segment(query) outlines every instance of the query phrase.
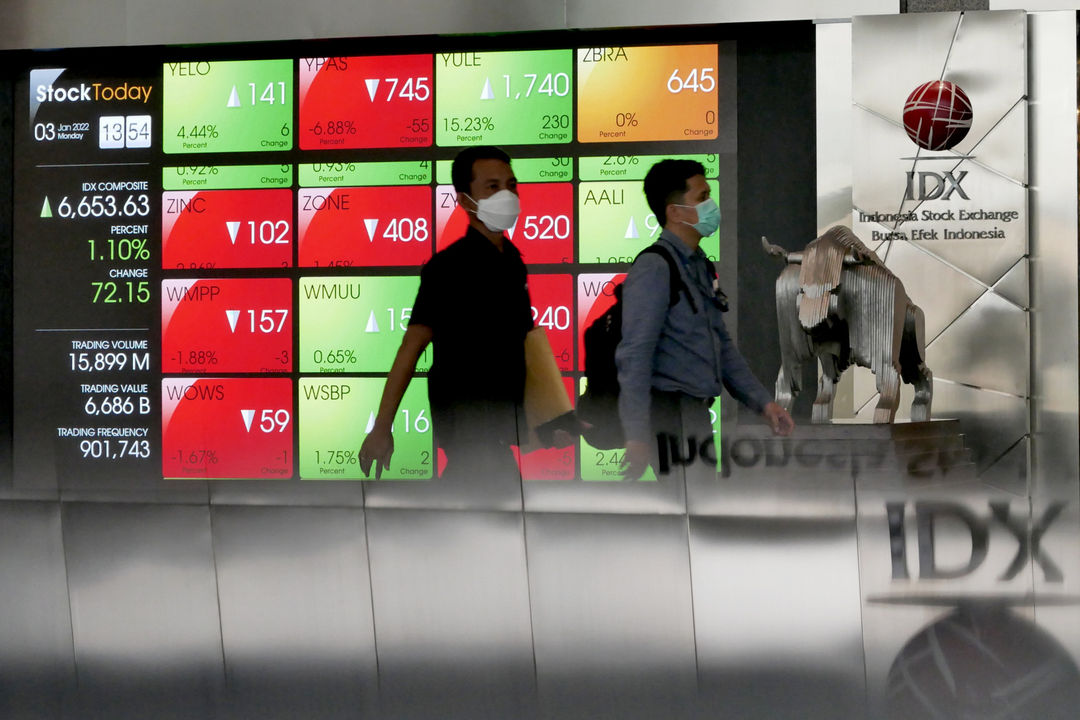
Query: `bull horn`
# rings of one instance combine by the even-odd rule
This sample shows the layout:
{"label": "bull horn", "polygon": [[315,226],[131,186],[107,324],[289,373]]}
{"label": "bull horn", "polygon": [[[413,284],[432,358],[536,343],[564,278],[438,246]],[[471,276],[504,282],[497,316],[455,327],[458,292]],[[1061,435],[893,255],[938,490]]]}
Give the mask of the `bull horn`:
{"label": "bull horn", "polygon": [[786,262],[788,258],[788,253],[783,248],[768,242],[766,236],[761,237],[762,246],[766,253],[770,255],[783,258]]}

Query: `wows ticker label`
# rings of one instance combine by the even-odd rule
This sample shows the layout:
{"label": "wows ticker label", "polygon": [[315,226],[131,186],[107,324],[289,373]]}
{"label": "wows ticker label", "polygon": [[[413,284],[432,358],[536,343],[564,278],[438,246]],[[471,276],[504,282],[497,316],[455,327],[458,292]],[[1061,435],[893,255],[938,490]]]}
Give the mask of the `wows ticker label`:
{"label": "wows ticker label", "polygon": [[293,400],[292,381],[287,378],[236,378],[204,377],[200,378],[167,378],[162,380],[162,470],[164,478],[290,478],[293,473]]}
{"label": "wows ticker label", "polygon": [[285,373],[292,371],[292,282],[286,278],[265,278],[251,279],[215,278],[211,279],[168,279],[162,281],[162,371],[166,373]]}
{"label": "wows ticker label", "polygon": [[252,268],[287,267],[292,265],[293,232],[292,221],[292,192],[286,189],[248,190],[219,190],[163,192],[162,197],[162,268],[167,269]]}

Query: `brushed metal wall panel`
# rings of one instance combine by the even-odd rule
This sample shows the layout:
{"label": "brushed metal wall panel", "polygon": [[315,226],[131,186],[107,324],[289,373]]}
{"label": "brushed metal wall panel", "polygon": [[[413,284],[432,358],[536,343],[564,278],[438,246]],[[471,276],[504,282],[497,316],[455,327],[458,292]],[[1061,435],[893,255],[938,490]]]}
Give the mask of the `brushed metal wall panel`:
{"label": "brushed metal wall panel", "polygon": [[965,437],[966,445],[972,450],[977,467],[980,473],[1030,431],[1028,401],[1024,398],[973,388],[958,384],[935,381],[934,392],[935,405],[947,409],[940,415],[959,418]]}
{"label": "brushed metal wall panel", "polygon": [[830,23],[815,25],[816,115],[817,162],[817,231],[819,235],[835,224],[850,225],[852,206],[852,128],[853,116],[851,106],[852,94],[851,23]]}
{"label": "brushed metal wall panel", "polygon": [[850,0],[764,0],[753,3],[722,2],[718,3],[703,3],[692,0],[678,0],[661,4],[634,0],[630,2],[615,0],[566,0],[566,24],[570,28],[613,27],[625,25],[660,25],[706,23],[775,21],[775,20],[848,18],[855,14],[897,13],[900,9],[898,0],[865,0],[861,2]]}
{"label": "brushed metal wall panel", "polygon": [[227,480],[209,483],[209,502],[213,505],[311,506],[324,507],[362,507],[364,503],[364,489],[362,481],[325,481],[321,482],[303,481]]}
{"label": "brushed metal wall panel", "polygon": [[694,700],[696,667],[686,518],[680,516],[551,514],[534,513],[525,517],[538,683],[544,718],[609,717],[613,718],[686,717]]}
{"label": "brushed metal wall panel", "polygon": [[690,548],[700,685],[704,703],[717,711],[717,716],[828,718],[865,716],[863,705],[865,696],[859,586],[859,568],[852,492],[849,484],[850,515],[835,520],[728,516],[690,519]]}
{"label": "brushed metal wall panel", "polygon": [[993,290],[1007,300],[1024,309],[1030,309],[1030,262],[1025,258],[1017,262],[993,287]]}
{"label": "brushed metal wall panel", "polygon": [[[959,20],[959,13],[941,13],[904,16],[889,15],[875,16],[857,16],[852,19],[852,56],[855,61],[852,66],[853,101],[859,106],[898,123],[905,99],[916,86],[931,79],[937,79],[947,59],[949,48]],[[878,54],[893,51],[903,47],[922,60],[918,63],[885,62],[876,60]],[[927,75],[932,67],[937,69],[932,78]],[[918,24],[918,32],[912,32],[912,24]]]}
{"label": "brushed metal wall panel", "polygon": [[[1020,546],[1014,534],[1005,525],[992,519],[991,502],[1007,505],[1010,519],[1024,525],[1028,514],[1027,500],[975,482],[947,487],[921,486],[897,480],[894,489],[867,489],[857,484],[859,554],[867,685],[872,717],[886,717],[889,672],[899,663],[913,663],[914,658],[900,658],[905,644],[932,622],[940,620],[967,603],[979,608],[979,600],[993,597],[1010,617],[1031,620],[1033,603],[1033,575],[1040,571],[1028,564],[1020,572],[1005,578]],[[959,648],[942,635],[941,660],[955,668],[958,675],[977,677],[989,689],[998,680],[976,665],[977,653],[955,654]],[[903,508],[903,524],[890,520],[888,505]],[[932,534],[919,533],[919,512],[933,529]],[[975,539],[982,532],[986,542]],[[934,559],[924,567],[923,559]]]}
{"label": "brushed metal wall panel", "polygon": [[1010,493],[1019,497],[1027,497],[1029,492],[1029,476],[1030,456],[1032,443],[1030,436],[1022,439],[1000,457],[979,476],[980,481],[989,486]]}
{"label": "brushed metal wall panel", "polygon": [[1047,505],[1060,500],[1068,503],[1054,527],[1045,536],[1046,549],[1062,568],[1064,580],[1059,589],[1037,578],[1035,590],[1038,624],[1064,643],[1074,660],[1080,665],[1080,613],[1075,605],[1054,606],[1053,597],[1058,593],[1080,596],[1080,521],[1077,504],[1080,469],[1078,376],[1077,239],[1076,71],[1077,45],[1075,12],[1048,12],[1028,16],[1031,34],[1032,172],[1032,246],[1033,404],[1032,477],[1033,510],[1038,516]]}
{"label": "brushed metal wall panel", "polygon": [[365,507],[391,509],[495,511],[521,512],[523,506],[521,478],[516,475],[509,477],[476,477],[466,481],[436,479],[429,481],[388,481],[366,482],[363,486]]}
{"label": "brushed metal wall panel", "polygon": [[223,506],[212,509],[212,524],[221,614],[221,629],[228,688],[226,695],[230,718],[326,718],[369,714],[375,707],[378,683],[368,561],[362,510],[336,508]]}
{"label": "brushed metal wall panel", "polygon": [[[683,474],[677,467],[674,472],[660,481],[634,482],[606,481],[561,483],[536,481],[523,483],[525,509],[529,512],[553,512],[682,514],[686,512],[686,494]],[[606,457],[623,451],[607,450],[601,453]]]}
{"label": "brushed metal wall panel", "polygon": [[382,709],[386,717],[500,718],[521,716],[535,704],[535,677],[522,514],[514,513],[381,510],[366,510]]}
{"label": "brushed metal wall panel", "polygon": [[1077,331],[1078,323],[1077,245],[1076,58],[1075,12],[1036,14],[1031,19],[1033,46],[1031,55],[1032,153],[1032,260],[1033,390],[1035,443],[1033,450],[1035,492],[1075,494],[1080,471],[1080,448],[1076,440],[1080,432]]}
{"label": "brushed metal wall panel", "polygon": [[906,242],[893,242],[885,255],[881,248],[877,252],[887,266],[903,283],[909,298],[923,310],[925,318],[925,336],[928,343],[935,338],[962,312],[973,304],[987,288]]}
{"label": "brushed metal wall panel", "polygon": [[65,696],[70,696],[75,687],[75,670],[59,504],[54,502],[13,502],[0,502],[0,635],[0,716],[10,718],[60,718]]}
{"label": "brushed metal wall panel", "polygon": [[926,362],[937,378],[1020,396],[1028,396],[1030,358],[1024,350],[1028,345],[1030,331],[1027,313],[992,292],[986,292],[926,347]]}
{"label": "brushed metal wall panel", "polygon": [[65,504],[62,513],[80,706],[76,718],[183,718],[211,716],[224,679],[217,593],[212,556],[209,508],[193,506]]}

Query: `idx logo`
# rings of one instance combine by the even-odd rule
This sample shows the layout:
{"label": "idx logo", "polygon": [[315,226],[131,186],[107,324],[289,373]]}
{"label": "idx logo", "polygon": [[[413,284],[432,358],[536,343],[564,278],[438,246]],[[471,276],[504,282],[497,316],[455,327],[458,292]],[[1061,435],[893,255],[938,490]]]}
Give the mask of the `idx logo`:
{"label": "idx logo", "polygon": [[[915,501],[913,521],[918,550],[918,579],[923,580],[955,579],[969,575],[982,565],[988,556],[991,525],[995,524],[1007,530],[1017,543],[1015,555],[999,577],[1000,581],[1012,581],[1031,560],[1041,568],[1045,580],[1052,582],[1063,582],[1062,570],[1047,555],[1040,545],[1049,527],[1060,515],[1067,503],[1061,502],[1050,504],[1039,519],[1022,514],[1012,515],[1009,503],[1004,501],[992,501],[988,503],[990,514],[989,518],[981,518],[965,506],[950,502]],[[906,502],[887,502],[885,506],[889,530],[893,580],[910,580],[907,552],[908,515]],[[966,529],[970,539],[970,554],[966,563],[957,567],[941,568],[938,563],[935,531],[940,521],[947,520],[961,523]]]}
{"label": "idx logo", "polygon": [[950,200],[954,192],[966,200],[970,199],[961,187],[961,183],[969,172],[961,171],[958,176],[949,171],[942,174],[930,171],[910,171],[906,173],[907,180],[904,200]]}

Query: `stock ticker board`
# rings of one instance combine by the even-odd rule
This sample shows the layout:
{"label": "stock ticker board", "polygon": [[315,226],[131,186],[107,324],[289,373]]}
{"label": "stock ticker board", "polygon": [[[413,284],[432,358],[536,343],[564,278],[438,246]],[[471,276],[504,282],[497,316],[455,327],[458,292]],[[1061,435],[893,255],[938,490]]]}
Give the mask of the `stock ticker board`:
{"label": "stock ticker board", "polygon": [[[463,234],[467,224],[449,177],[452,158],[465,145],[496,144],[512,155],[523,211],[509,234],[529,267],[534,320],[546,329],[571,399],[581,383],[582,329],[612,302],[611,292],[634,256],[660,232],[640,187],[647,169],[664,156],[699,159],[722,208],[735,203],[734,44],[712,43],[443,50],[430,38],[409,54],[363,53],[370,41],[338,42],[356,52],[319,57],[300,41],[273,55],[237,57],[238,47],[54,53],[47,64],[25,68],[17,85],[15,263],[15,486],[129,487],[188,479],[361,480],[359,445],[377,410],[381,389],[407,324],[423,263]],[[432,432],[424,375],[432,363],[429,348],[395,418],[396,460],[383,480],[430,480],[438,475],[438,446]],[[595,450],[584,445],[518,454],[525,480],[613,480],[619,452]],[[719,240],[713,236],[702,247],[716,260]]]}

